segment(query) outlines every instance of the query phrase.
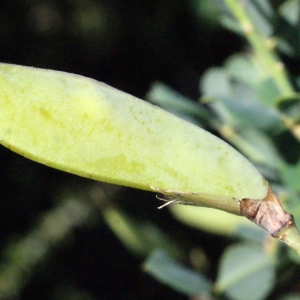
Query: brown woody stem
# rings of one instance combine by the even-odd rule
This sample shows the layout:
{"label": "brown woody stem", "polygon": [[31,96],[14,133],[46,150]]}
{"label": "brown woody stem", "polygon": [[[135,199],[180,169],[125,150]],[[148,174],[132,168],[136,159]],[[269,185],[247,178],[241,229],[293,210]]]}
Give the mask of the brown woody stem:
{"label": "brown woody stem", "polygon": [[284,242],[296,251],[300,256],[300,236],[295,224],[293,215],[289,214],[284,210],[282,205],[272,190],[270,186],[268,188],[268,192],[265,198],[261,200],[249,199],[245,198],[240,201],[240,213],[246,217],[257,225],[266,230],[274,237]]}

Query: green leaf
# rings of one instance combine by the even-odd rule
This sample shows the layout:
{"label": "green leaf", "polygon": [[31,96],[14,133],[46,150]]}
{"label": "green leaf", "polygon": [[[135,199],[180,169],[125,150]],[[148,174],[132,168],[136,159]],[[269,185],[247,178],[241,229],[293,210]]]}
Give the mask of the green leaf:
{"label": "green leaf", "polygon": [[299,57],[300,47],[300,35],[299,31],[300,21],[300,1],[298,0],[283,1],[285,2],[280,6],[279,13],[280,17],[278,23],[278,34],[277,32],[278,40],[278,48],[286,54],[292,56]]}
{"label": "green leaf", "polygon": [[[283,124],[280,113],[278,111],[271,107],[264,105],[256,100],[255,97],[251,97],[251,94],[246,87],[242,87],[236,84],[233,86],[235,97],[219,97],[214,99],[209,102],[209,106],[213,109],[223,122],[223,123],[231,125],[237,128],[244,127],[248,127],[255,128],[266,131],[273,134],[276,132],[278,133],[284,129]],[[249,94],[249,97],[246,95]]]}
{"label": "green leaf", "polygon": [[[231,125],[235,127],[244,126],[254,127],[272,133],[279,132],[286,128],[283,125],[281,114],[272,106],[264,104],[258,97],[256,87],[250,86],[251,78],[248,83],[243,77],[247,77],[247,74],[242,75],[238,70],[240,61],[244,62],[245,68],[251,68],[242,57],[236,57],[236,60],[227,63],[226,68],[212,68],[207,71],[202,78],[201,83],[202,92],[206,97],[204,99],[220,118],[224,124]],[[269,86],[269,81],[261,81],[258,85],[262,97],[273,97],[274,95]]]}
{"label": "green leaf", "polygon": [[296,27],[297,26],[299,25],[300,19],[299,15],[300,9],[300,1],[298,0],[287,0],[289,1],[284,1],[279,10],[280,15],[284,17],[288,22],[290,24]]}
{"label": "green leaf", "polygon": [[240,130],[237,133],[226,136],[228,140],[232,143],[253,161],[259,164],[265,164],[275,169],[275,170],[279,168],[279,163],[281,162],[281,158],[275,146],[270,138],[264,133],[253,128],[247,127],[238,129]]}
{"label": "green leaf", "polygon": [[156,250],[150,255],[143,265],[144,270],[158,280],[163,283],[171,287],[177,291],[185,294],[191,296],[199,296],[201,295],[210,296],[211,284],[202,274],[196,272],[189,268],[183,266],[178,263],[169,257],[167,253],[161,250]]}
{"label": "green leaf", "polygon": [[[300,257],[298,253],[293,250],[294,249],[289,248],[288,251],[288,257],[292,262],[297,264],[300,265]],[[300,299],[300,298],[297,298],[297,300]]]}
{"label": "green leaf", "polygon": [[146,99],[150,102],[192,123],[199,125],[199,123],[206,122],[213,116],[210,112],[199,104],[183,96],[169,87],[159,82],[156,82],[152,84],[150,91],[146,94]]}
{"label": "green leaf", "polygon": [[204,207],[196,207],[185,205],[172,205],[170,209],[174,217],[185,224],[194,228],[204,230],[210,233],[229,236],[234,237],[241,226],[244,228],[258,228],[254,224],[247,219],[242,217],[231,214],[225,212],[220,210],[216,210]]}
{"label": "green leaf", "polygon": [[258,86],[258,94],[262,102],[267,105],[273,107],[276,102],[276,101],[281,95],[281,93],[273,78],[270,77],[261,82]]}
{"label": "green leaf", "polygon": [[131,216],[127,215],[120,210],[110,205],[106,205],[102,212],[105,220],[108,225],[111,229],[118,237],[126,247],[136,255],[143,256],[148,255],[154,249],[158,247],[165,249],[175,257],[179,257],[182,256],[182,250],[177,242],[173,241],[170,237],[157,226],[155,224],[148,222],[142,222],[138,220]]}
{"label": "green leaf", "polygon": [[243,31],[240,25],[233,16],[226,14],[221,14],[220,19],[220,24],[224,27],[233,32],[242,36],[244,35]]}
{"label": "green leaf", "polygon": [[[255,27],[258,32],[265,37],[271,36],[273,32],[272,19],[273,15],[273,11],[271,6],[268,0],[252,0],[243,2],[244,9],[246,10],[252,20],[253,24],[255,24]],[[241,24],[239,23],[232,17],[228,13],[221,15],[221,24],[230,30],[239,34],[244,35],[244,33],[241,28]]]}
{"label": "green leaf", "polygon": [[294,165],[282,164],[281,169],[281,174],[286,185],[292,190],[296,191],[300,191],[299,181],[300,175],[300,160],[298,163]]}
{"label": "green leaf", "polygon": [[250,16],[252,21],[255,26],[256,30],[264,37],[268,37],[272,36],[273,32],[273,17],[274,17],[272,8],[270,4],[270,1],[266,0],[252,0],[244,2],[245,8],[244,8]]}
{"label": "green leaf", "polygon": [[275,267],[273,259],[260,249],[249,245],[236,245],[228,248],[223,255],[215,288],[218,293],[224,293],[235,300],[255,300],[264,299],[272,289],[275,282]]}
{"label": "green leaf", "polygon": [[235,231],[236,236],[244,240],[245,241],[258,243],[262,245],[264,242],[266,238],[266,232],[261,228],[257,226],[247,226],[240,224],[237,229],[236,227],[236,233]]}
{"label": "green leaf", "polygon": [[204,26],[208,27],[207,29],[209,30],[211,26],[219,26],[219,21],[221,12],[219,11],[224,7],[224,3],[221,2],[217,0],[200,0],[202,1],[194,0],[196,1],[191,1],[192,8],[197,14],[202,23],[203,22],[204,22]]}
{"label": "green leaf", "polygon": [[222,97],[230,96],[232,92],[231,87],[230,79],[228,75],[224,69],[222,68],[210,68],[209,70],[204,73],[201,79],[200,86],[201,90],[204,95],[204,96],[208,95],[211,97],[219,97],[224,96]]}
{"label": "green leaf", "polygon": [[265,197],[267,189],[267,183],[254,167],[246,159],[230,146],[213,135],[154,106],[100,82],[77,75],[54,71],[31,68],[13,65],[0,64],[0,138],[2,144],[26,157],[55,168],[86,177],[106,182],[150,190],[154,187],[160,190],[174,190],[184,192],[196,192],[211,195],[212,202],[215,194],[228,197],[261,199]]}
{"label": "green leaf", "polygon": [[259,68],[255,67],[255,66],[251,60],[249,55],[241,54],[236,54],[231,56],[227,59],[225,63],[225,67],[229,74],[232,79],[245,83],[249,85],[255,85],[259,83],[262,79],[264,76],[263,72],[260,72]]}
{"label": "green leaf", "polygon": [[294,122],[300,122],[300,95],[296,95],[293,97],[282,99],[281,98],[277,105],[280,111],[290,118]]}

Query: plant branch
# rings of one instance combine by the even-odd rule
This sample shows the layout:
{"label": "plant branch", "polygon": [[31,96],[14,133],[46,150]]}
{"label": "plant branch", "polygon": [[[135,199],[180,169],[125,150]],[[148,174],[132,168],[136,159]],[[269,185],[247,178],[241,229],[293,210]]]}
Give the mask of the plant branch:
{"label": "plant branch", "polygon": [[268,42],[256,29],[250,17],[247,13],[245,9],[244,1],[238,0],[225,0],[228,6],[236,19],[239,23],[244,33],[245,38],[248,40],[265,71],[268,76],[269,77],[273,78],[282,96],[288,96],[294,93],[293,88],[288,79],[284,64],[280,60],[274,50],[270,49],[270,46],[268,46]]}

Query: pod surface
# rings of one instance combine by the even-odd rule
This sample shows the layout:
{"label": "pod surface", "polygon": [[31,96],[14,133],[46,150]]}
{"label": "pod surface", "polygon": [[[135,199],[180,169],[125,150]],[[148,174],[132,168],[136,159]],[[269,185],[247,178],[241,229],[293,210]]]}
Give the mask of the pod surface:
{"label": "pod surface", "polygon": [[179,118],[157,107],[98,81],[81,76],[62,72],[0,63],[0,143],[25,157],[58,169],[96,180],[148,190],[153,186],[161,190],[171,190],[230,196],[240,199],[244,198],[263,199],[267,191],[267,183],[251,163],[228,144],[202,129]]}

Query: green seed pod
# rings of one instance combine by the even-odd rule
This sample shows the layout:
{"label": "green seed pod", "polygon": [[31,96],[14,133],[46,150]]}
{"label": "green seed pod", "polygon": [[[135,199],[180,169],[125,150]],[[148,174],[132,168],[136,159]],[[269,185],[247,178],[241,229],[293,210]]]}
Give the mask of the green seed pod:
{"label": "green seed pod", "polygon": [[147,190],[155,189],[168,195],[177,203],[208,206],[239,214],[238,200],[243,198],[262,199],[266,196],[268,184],[250,162],[228,144],[204,130],[177,117],[157,107],[95,80],[68,73],[6,64],[0,64],[0,142],[5,146],[26,157],[49,166],[71,173],[101,181]]}

